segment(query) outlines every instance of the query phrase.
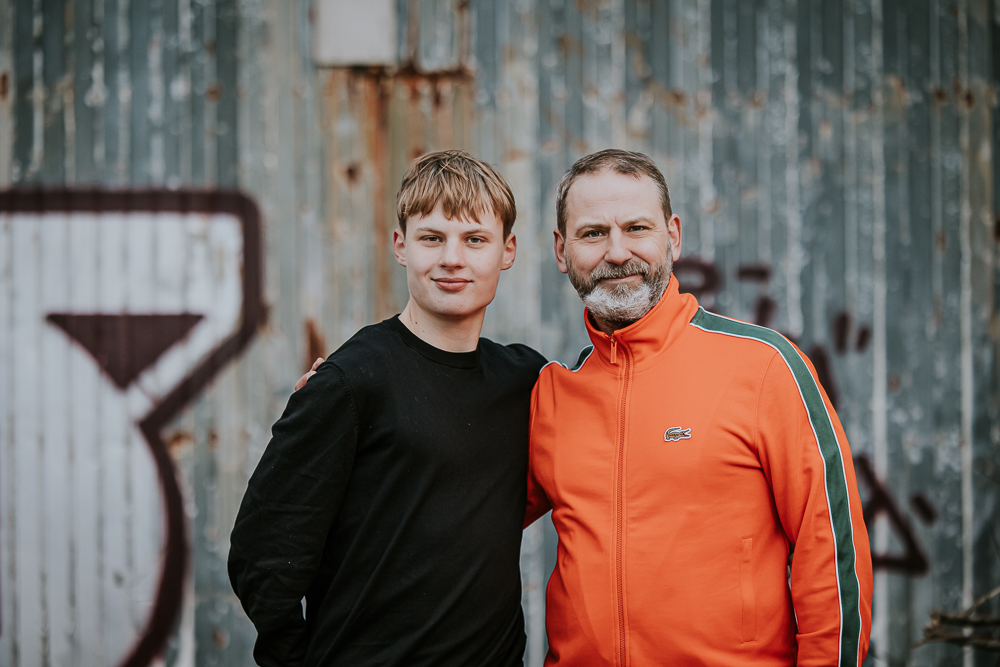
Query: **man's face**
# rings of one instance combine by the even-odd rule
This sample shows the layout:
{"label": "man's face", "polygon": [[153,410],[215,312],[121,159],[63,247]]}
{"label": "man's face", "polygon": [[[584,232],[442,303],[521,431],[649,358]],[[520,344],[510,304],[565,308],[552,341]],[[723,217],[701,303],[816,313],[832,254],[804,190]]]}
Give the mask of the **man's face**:
{"label": "man's face", "polygon": [[674,261],[679,258],[681,246],[681,224],[677,215],[665,220],[656,183],[646,175],[638,178],[609,171],[577,177],[567,195],[567,217],[565,235],[555,231],[555,254],[560,270],[566,273],[600,328],[607,333],[629,325],[645,315],[660,299],[668,283]]}
{"label": "man's face", "polygon": [[408,286],[412,302],[427,314],[447,319],[459,320],[482,313],[495,296],[500,273],[513,265],[516,252],[516,240],[513,234],[504,240],[502,222],[491,212],[478,220],[446,219],[439,203],[428,216],[408,218],[405,233],[398,229],[394,232],[394,251],[398,262],[406,268]]}

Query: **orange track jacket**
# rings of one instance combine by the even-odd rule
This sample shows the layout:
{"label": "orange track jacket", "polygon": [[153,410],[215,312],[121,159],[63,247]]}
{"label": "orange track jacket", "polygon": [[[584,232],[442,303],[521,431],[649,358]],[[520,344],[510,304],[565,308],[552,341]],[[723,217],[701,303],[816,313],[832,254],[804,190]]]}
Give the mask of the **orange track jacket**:
{"label": "orange track jacket", "polygon": [[856,666],[862,663],[868,647],[872,588],[870,549],[846,435],[807,358],[775,331],[705,312],[691,295],[680,295],[673,277],[661,302],[638,322],[609,337],[586,323],[592,343],[573,370],[554,363],[544,368],[533,391],[527,525],[550,509],[559,536],[557,565],[547,587],[547,628],[550,650],[545,665],[587,666],[710,665]]}

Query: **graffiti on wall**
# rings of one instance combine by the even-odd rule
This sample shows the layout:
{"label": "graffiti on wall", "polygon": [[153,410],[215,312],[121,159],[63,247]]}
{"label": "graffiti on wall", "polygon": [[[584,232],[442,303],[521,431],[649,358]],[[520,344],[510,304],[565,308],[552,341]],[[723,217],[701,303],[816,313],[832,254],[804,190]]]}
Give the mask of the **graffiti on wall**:
{"label": "graffiti on wall", "polygon": [[[854,458],[857,477],[863,490],[867,490],[867,497],[863,505],[865,524],[871,528],[878,517],[885,517],[894,536],[903,549],[900,553],[872,553],[873,568],[913,576],[926,575],[930,567],[926,552],[914,530],[911,522],[900,508],[885,481],[878,478],[868,457],[862,454]],[[673,268],[682,292],[691,293],[708,309],[712,309],[714,297],[724,287],[723,273],[712,263],[695,257],[678,259]],[[872,334],[870,327],[865,325],[854,326],[849,312],[841,311],[835,315],[831,327],[834,352],[841,356],[851,351],[864,352],[870,343]],[[837,407],[840,399],[829,350],[825,345],[816,344],[806,352],[832,404]],[[772,328],[779,305],[762,289],[752,308],[754,315],[753,323]],[[771,276],[771,267],[764,263],[737,266],[736,277],[739,282],[751,282],[766,286]],[[924,524],[931,525],[937,521],[937,511],[929,500],[921,493],[914,493],[910,498],[910,509]],[[783,332],[785,336],[797,344],[795,338]]]}
{"label": "graffiti on wall", "polygon": [[[88,664],[148,665],[160,654],[179,617],[189,558],[184,495],[161,431],[245,348],[264,319],[260,222],[256,204],[238,191],[60,190],[0,192],[0,257],[3,293],[0,326],[9,378],[0,395],[7,426],[0,435],[2,457],[0,542],[2,619],[0,642],[49,657],[52,664],[70,664],[60,652],[72,650]],[[76,646],[60,641],[76,635]]]}

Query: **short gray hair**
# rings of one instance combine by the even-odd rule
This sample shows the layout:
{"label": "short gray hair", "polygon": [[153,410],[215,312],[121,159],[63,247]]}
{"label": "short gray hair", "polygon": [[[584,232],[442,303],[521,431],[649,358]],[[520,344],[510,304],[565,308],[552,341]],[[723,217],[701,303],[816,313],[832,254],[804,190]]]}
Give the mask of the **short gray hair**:
{"label": "short gray hair", "polygon": [[642,153],[618,149],[606,149],[585,156],[576,161],[561,179],[557,187],[556,211],[557,215],[557,226],[560,233],[565,235],[567,216],[567,196],[571,185],[579,176],[604,172],[609,170],[620,174],[634,176],[637,180],[646,175],[653,180],[659,191],[665,222],[669,220],[672,214],[667,184],[661,172],[650,158]]}

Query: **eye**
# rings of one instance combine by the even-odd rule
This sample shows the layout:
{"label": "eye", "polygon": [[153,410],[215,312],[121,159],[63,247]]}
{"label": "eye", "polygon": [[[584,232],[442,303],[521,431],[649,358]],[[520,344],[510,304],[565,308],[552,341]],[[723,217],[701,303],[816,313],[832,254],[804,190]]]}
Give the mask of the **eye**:
{"label": "eye", "polygon": [[591,229],[583,233],[582,238],[597,238],[603,235],[603,231],[595,229]]}
{"label": "eye", "polygon": [[423,241],[433,243],[439,242],[443,239],[436,235],[426,235],[420,238]]}
{"label": "eye", "polygon": [[648,226],[641,224],[637,224],[629,226],[628,231],[631,232],[637,232],[646,231],[648,228]]}
{"label": "eye", "polygon": [[481,244],[486,242],[486,238],[478,236],[468,237],[467,241],[472,244]]}

